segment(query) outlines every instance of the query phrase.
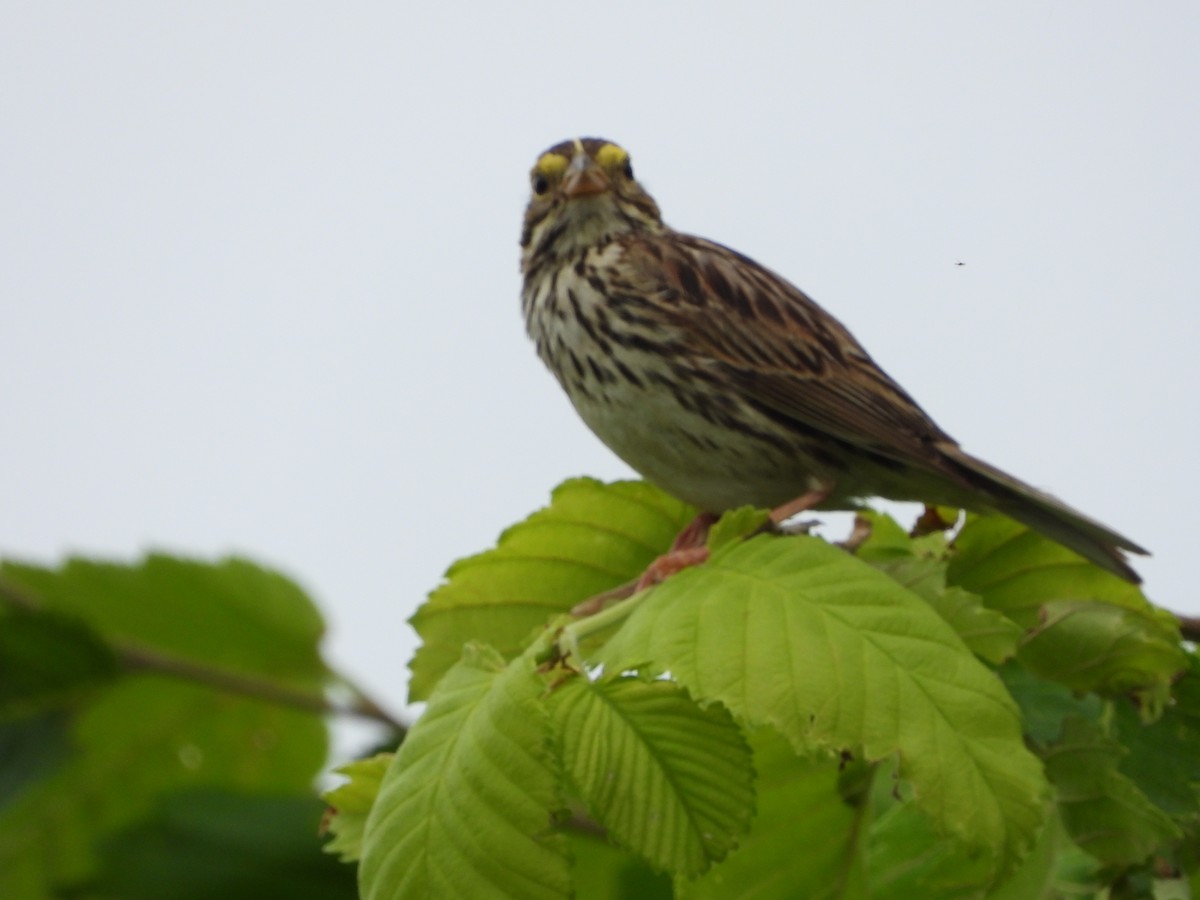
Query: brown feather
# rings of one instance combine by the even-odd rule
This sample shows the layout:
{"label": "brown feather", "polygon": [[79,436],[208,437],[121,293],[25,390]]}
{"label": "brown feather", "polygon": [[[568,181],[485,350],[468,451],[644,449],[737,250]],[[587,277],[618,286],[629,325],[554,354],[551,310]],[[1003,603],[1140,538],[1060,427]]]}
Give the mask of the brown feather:
{"label": "brown feather", "polygon": [[[798,289],[768,269],[716,243],[684,235],[672,234],[659,237],[642,236],[628,244],[627,255],[643,278],[641,288],[655,292],[676,291],[686,294],[692,302],[675,310],[666,319],[689,334],[689,347],[725,378],[779,412],[843,440],[897,459],[930,467],[929,457],[933,443],[953,442],[896,382],[880,369],[846,328]],[[712,283],[714,277],[723,281],[736,301],[725,300]],[[762,315],[763,308],[773,308],[775,315]],[[759,314],[740,312],[750,306]],[[644,248],[657,244],[653,255]]]}

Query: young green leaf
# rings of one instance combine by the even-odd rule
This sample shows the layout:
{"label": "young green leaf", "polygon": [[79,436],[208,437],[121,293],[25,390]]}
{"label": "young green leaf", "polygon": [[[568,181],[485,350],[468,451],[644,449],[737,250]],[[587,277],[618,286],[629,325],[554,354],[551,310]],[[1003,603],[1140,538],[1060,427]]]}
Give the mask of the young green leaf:
{"label": "young green leaf", "polygon": [[1063,599],[1089,599],[1141,611],[1153,609],[1138,587],[1088,562],[1073,552],[1014,521],[1001,516],[970,516],[954,541],[954,553],[949,559],[947,581],[982,597],[985,605],[1003,613],[1026,629],[1038,624],[1039,608],[1048,601]]}
{"label": "young green leaf", "polygon": [[701,700],[718,700],[748,723],[773,725],[801,752],[817,748],[860,751],[869,762],[900,753],[901,774],[913,783],[916,803],[930,815],[939,831],[959,836],[968,847],[990,851],[998,871],[1008,871],[1029,848],[1045,816],[1045,784],[1040,764],[1024,747],[1015,705],[993,674],[987,670],[929,605],[871,566],[815,538],[773,538],[763,536],[716,553],[706,566],[681,572],[642,598],[623,626],[595,656],[610,671],[627,671],[652,661]]}
{"label": "young green leaf", "polygon": [[746,538],[760,530],[769,520],[770,511],[748,506],[726,511],[710,529],[706,543],[708,548],[714,551],[726,545]]}
{"label": "young green leaf", "polygon": [[[860,508],[856,514],[856,530],[865,529],[866,537],[857,546],[854,552],[860,558],[873,563],[882,563],[898,559],[913,557],[943,562],[948,555],[947,534],[942,530],[935,530],[913,538],[892,516],[867,508]],[[937,507],[937,520],[953,524],[959,517],[959,511],[952,508]]]}
{"label": "young green leaf", "polygon": [[945,581],[945,564],[928,558],[906,557],[876,564],[878,568],[928,602],[939,615],[949,624],[972,651],[994,665],[998,665],[1016,653],[1022,629],[1000,612],[985,607],[979,597],[959,587],[947,587]]}
{"label": "young green leaf", "polygon": [[470,640],[485,640],[507,659],[519,653],[535,628],[587,598],[637,577],[657,556],[667,551],[675,535],[694,517],[695,511],[642,481],[607,484],[582,478],[564,482],[553,491],[550,505],[503,532],[495,549],[453,563],[441,584],[410,620],[424,642],[411,663],[410,700],[424,699]]}
{"label": "young green leaf", "polygon": [[984,606],[981,598],[957,586],[946,586],[946,537],[941,531],[913,539],[890,517],[871,510],[861,510],[858,516],[872,526],[868,538],[856,551],[856,556],[873,564],[925,600],[942,616],[977,655],[994,665],[998,665],[1015,654],[1022,629],[1000,612]]}
{"label": "young green leaf", "polygon": [[616,842],[645,858],[655,868],[691,877],[706,869],[712,861],[722,859],[749,826],[755,805],[751,756],[741,731],[726,711],[715,704],[703,710],[672,682],[622,678],[596,682],[574,677],[553,692],[550,708],[567,778],[594,818]]}
{"label": "young green leaf", "polygon": [[337,768],[333,772],[349,777],[348,781],[324,793],[323,798],[329,805],[328,818],[324,829],[334,836],[323,848],[326,852],[336,854],[344,862],[355,862],[361,857],[363,834],[367,817],[378,793],[384,775],[394,757],[395,753],[380,753],[368,758],[356,760]]}
{"label": "young green leaf", "polygon": [[1187,665],[1187,657],[1181,648],[1178,627],[1149,612],[1084,600],[1049,601],[1043,606],[1042,622],[1024,639],[1019,658],[1035,674],[1079,692],[1093,691],[1106,696],[1135,695],[1149,720],[1158,716],[1170,695],[1170,687],[1175,678]]}
{"label": "young green leaf", "polygon": [[366,823],[359,877],[363,900],[442,897],[482,897],[533,900],[569,897],[571,891],[566,839],[552,828],[552,816],[560,806],[557,774],[551,757],[549,720],[539,698],[545,688],[529,656],[522,656],[506,667],[501,656],[489,647],[471,644],[465,648],[462,660],[445,675],[390,765]]}
{"label": "young green leaf", "polygon": [[913,556],[913,540],[894,518],[874,510],[860,509],[856,515],[858,528],[867,528],[866,537],[855,550],[855,555],[868,562],[877,563],[898,559],[905,559]]}

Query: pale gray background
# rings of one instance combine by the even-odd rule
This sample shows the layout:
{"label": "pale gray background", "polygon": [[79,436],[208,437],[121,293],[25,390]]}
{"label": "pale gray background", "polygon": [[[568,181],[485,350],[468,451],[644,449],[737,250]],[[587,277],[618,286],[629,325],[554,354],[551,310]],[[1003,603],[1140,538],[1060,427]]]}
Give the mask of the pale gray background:
{"label": "pale gray background", "polygon": [[502,528],[544,502],[551,486],[571,474],[622,477],[628,472],[584,429],[526,341],[518,310],[517,237],[530,164],[547,145],[583,133],[620,140],[674,226],[728,243],[789,276],[847,323],[887,369],[967,448],[1074,503],[1154,549],[1139,566],[1152,599],[1180,611],[1200,611],[1195,593],[1197,408],[1197,262],[1200,257],[1200,3],[1186,2],[833,3],[345,4],[7,3],[0,6],[0,382],[5,429],[0,457],[0,552],[52,563],[72,551],[130,560],[152,546],[207,558],[235,551],[283,568],[312,590],[331,622],[330,656],[398,709],[414,637],[404,622],[453,558],[488,547]]}

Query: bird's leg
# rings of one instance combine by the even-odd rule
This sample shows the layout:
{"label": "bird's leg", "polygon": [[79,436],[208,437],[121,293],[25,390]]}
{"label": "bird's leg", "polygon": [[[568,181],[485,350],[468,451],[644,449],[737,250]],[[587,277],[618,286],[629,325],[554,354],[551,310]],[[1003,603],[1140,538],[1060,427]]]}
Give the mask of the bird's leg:
{"label": "bird's leg", "polygon": [[713,513],[700,513],[677,535],[670,549],[651,563],[638,580],[635,591],[644,589],[659,583],[679,571],[703,563],[708,559],[709,553],[706,542],[709,531],[719,517]]}
{"label": "bird's leg", "polygon": [[719,517],[708,513],[700,513],[678,533],[667,553],[655,559],[639,578],[611,590],[592,596],[578,604],[570,611],[573,616],[582,617],[594,615],[614,601],[625,599],[637,592],[660,582],[682,569],[705,562],[709,554],[705,543],[710,529]]}
{"label": "bird's leg", "polygon": [[833,486],[822,486],[822,487],[810,490],[804,494],[772,510],[769,517],[771,525],[777,527],[787,520],[800,513],[814,508],[830,496]]}

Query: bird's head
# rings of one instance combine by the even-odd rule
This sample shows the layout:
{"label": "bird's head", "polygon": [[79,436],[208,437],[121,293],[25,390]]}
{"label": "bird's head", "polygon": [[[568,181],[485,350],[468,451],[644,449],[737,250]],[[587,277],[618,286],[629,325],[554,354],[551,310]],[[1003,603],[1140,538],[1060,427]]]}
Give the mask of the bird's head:
{"label": "bird's head", "polygon": [[538,158],[531,172],[531,196],[526,210],[521,240],[523,269],[528,272],[536,260],[570,257],[579,250],[627,233],[639,231],[658,232],[664,229],[657,205],[635,179],[629,154],[617,144],[598,138],[578,138],[563,142],[549,149]]}

